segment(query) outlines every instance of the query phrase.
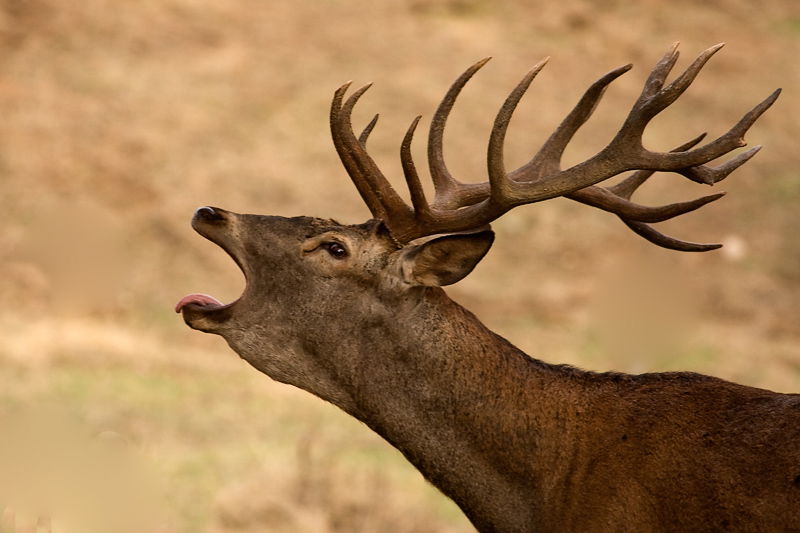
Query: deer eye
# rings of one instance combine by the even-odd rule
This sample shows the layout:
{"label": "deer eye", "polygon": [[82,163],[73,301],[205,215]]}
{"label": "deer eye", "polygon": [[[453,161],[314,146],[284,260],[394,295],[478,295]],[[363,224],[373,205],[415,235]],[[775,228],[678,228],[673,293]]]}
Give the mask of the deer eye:
{"label": "deer eye", "polygon": [[333,257],[337,259],[343,259],[348,256],[348,252],[344,246],[337,242],[329,242],[323,244],[322,247]]}

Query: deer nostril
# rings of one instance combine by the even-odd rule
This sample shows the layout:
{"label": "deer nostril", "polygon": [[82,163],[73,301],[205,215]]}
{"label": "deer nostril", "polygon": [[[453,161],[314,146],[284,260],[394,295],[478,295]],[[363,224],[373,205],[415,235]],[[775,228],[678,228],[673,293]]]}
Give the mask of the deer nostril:
{"label": "deer nostril", "polygon": [[208,222],[218,222],[224,220],[224,216],[220,211],[208,206],[204,206],[197,209],[194,214],[193,219],[196,220],[200,220]]}

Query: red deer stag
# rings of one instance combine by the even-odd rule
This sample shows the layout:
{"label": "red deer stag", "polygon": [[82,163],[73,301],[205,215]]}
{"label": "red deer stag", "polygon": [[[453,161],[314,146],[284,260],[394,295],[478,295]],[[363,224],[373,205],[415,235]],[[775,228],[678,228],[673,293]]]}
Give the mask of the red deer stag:
{"label": "red deer stag", "polygon": [[[352,226],[318,218],[242,215],[214,207],[199,207],[191,222],[196,231],[224,249],[245,273],[246,287],[240,299],[226,305],[207,295],[185,296],[176,307],[191,328],[221,335],[243,359],[275,380],[304,389],[358,418],[398,449],[433,484],[458,504],[477,529],[484,532],[695,531],[800,531],[800,395],[779,394],[687,372],[634,375],[590,372],[535,360],[486,328],[475,316],[448,298],[441,288],[465,277],[488,251],[495,237],[487,225],[514,207],[563,196],[615,214],[633,231],[659,246],[682,251],[707,251],[720,246],[680,241],[656,231],[649,224],[687,213],[719,198],[720,194],[652,208],[631,202],[631,194],[655,171],[676,172],[697,183],[714,184],[751,158],[760,147],[753,148],[716,167],[706,164],[744,145],[743,134],[779,96],[776,90],[722,136],[695,149],[702,136],[664,154],[643,148],[642,137],[646,125],[685,91],[709,58],[722,47],[718,45],[703,52],[681,75],[668,84],[664,81],[679,56],[675,45],[658,61],[621,128],[605,148],[583,162],[562,170],[559,162],[569,140],[592,113],[608,85],[632,67],[623,65],[595,81],[531,161],[508,173],[503,162],[504,137],[514,108],[546,61],[538,63],[512,91],[497,115],[488,144],[488,182],[463,184],[449,174],[441,152],[444,126],[458,93],[487,60],[474,64],[454,82],[433,116],[428,143],[428,157],[436,198],[427,201],[409,150],[419,117],[412,122],[399,150],[412,205],[405,204],[365,150],[375,119],[357,137],[351,126],[351,112],[368,85],[345,99],[348,83],[335,92],[330,112],[331,134],[340,159],[374,218]],[[637,171],[615,186],[601,187],[596,184],[628,170]]]}

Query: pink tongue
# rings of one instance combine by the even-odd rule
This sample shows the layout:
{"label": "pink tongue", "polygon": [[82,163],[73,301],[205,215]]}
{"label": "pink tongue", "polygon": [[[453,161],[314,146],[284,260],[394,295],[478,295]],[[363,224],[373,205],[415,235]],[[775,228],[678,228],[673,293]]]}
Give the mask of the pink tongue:
{"label": "pink tongue", "polygon": [[179,313],[183,307],[189,304],[197,304],[203,306],[224,306],[221,302],[212,296],[205,294],[196,293],[185,296],[179,300],[175,307],[175,312]]}

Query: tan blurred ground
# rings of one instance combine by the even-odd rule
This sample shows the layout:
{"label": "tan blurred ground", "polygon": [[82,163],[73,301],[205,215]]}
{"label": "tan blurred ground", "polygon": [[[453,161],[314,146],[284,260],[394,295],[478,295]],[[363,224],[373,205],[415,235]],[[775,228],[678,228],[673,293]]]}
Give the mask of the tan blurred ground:
{"label": "tan blurred ground", "polygon": [[[800,3],[795,1],[545,2],[470,0],[315,1],[101,0],[0,0],[0,177],[3,219],[0,242],[0,413],[37,401],[60,403],[91,430],[121,433],[154,463],[168,487],[166,531],[470,531],[462,517],[377,437],[327,404],[268,380],[243,364],[219,339],[187,330],[170,307],[184,293],[202,291],[230,300],[242,289],[242,277],[225,254],[193,233],[187,223],[194,207],[210,203],[241,212],[318,215],[358,223],[368,216],[338,162],[327,131],[327,107],[333,90],[348,79],[376,82],[355,116],[364,123],[376,110],[383,116],[370,144],[377,160],[390,175],[399,176],[398,142],[414,114],[430,115],[452,79],[476,59],[489,55],[495,58],[472,82],[455,108],[447,132],[446,153],[452,172],[466,180],[483,180],[485,146],[494,112],[521,75],[544,55],[554,56],[518,110],[508,136],[508,166],[524,162],[596,76],[630,61],[636,68],[613,85],[592,121],[578,134],[565,159],[573,163],[601,148],[619,125],[650,67],[672,41],[681,40],[681,69],[695,53],[721,40],[728,43],[675,106],[654,122],[645,139],[650,147],[666,150],[704,131],[718,136],[778,85],[786,89],[777,104],[747,135],[751,145],[764,143],[766,149],[721,186],[728,198],[664,227],[679,237],[729,245],[720,252],[696,255],[663,251],[630,234],[614,217],[561,199],[519,209],[495,225],[499,237],[492,253],[469,279],[449,291],[495,329],[538,358],[600,370],[645,371],[686,368],[780,391],[800,391],[800,173],[797,154],[800,110]],[[707,189],[666,174],[651,181],[638,198],[655,203],[707,194]]]}

